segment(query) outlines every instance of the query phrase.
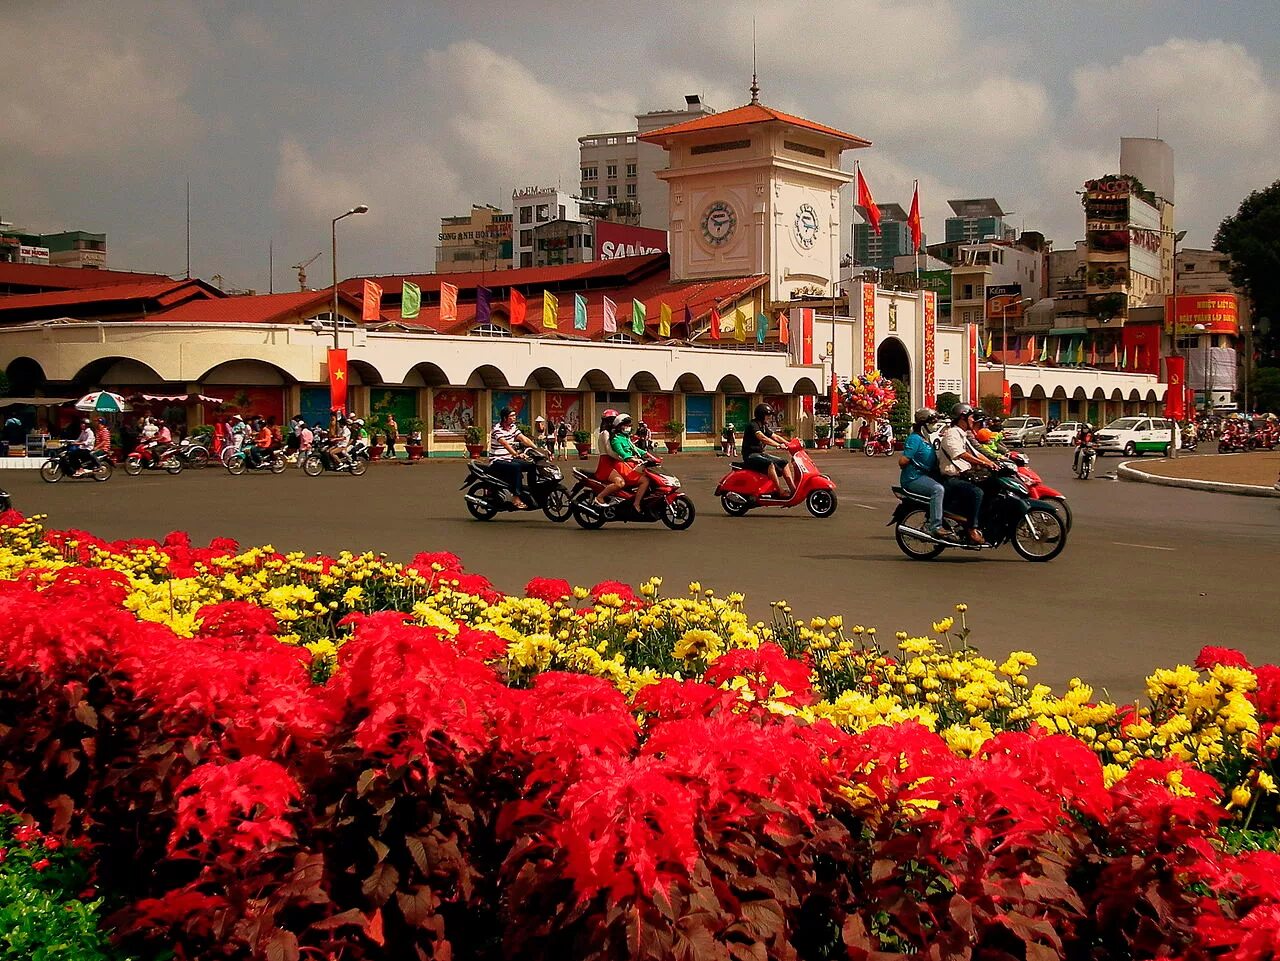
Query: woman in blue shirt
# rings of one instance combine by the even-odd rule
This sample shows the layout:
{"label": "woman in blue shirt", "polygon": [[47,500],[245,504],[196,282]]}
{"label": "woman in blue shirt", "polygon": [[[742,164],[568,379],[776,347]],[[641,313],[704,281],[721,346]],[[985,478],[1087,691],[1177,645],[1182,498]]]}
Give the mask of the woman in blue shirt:
{"label": "woman in blue shirt", "polygon": [[927,437],[927,431],[941,418],[937,411],[927,407],[917,410],[914,415],[912,431],[905,443],[903,453],[898,462],[901,469],[900,486],[909,491],[929,498],[929,502],[926,531],[934,537],[947,537],[946,532],[941,529],[945,488],[936,478],[938,463],[936,451]]}

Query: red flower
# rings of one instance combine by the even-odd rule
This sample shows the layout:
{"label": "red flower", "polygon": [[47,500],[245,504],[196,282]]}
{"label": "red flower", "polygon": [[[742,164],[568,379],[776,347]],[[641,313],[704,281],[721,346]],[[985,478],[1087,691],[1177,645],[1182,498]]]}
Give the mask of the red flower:
{"label": "red flower", "polygon": [[50,866],[51,862],[48,858],[42,858],[31,863],[32,869],[38,872],[42,872]]}
{"label": "red flower", "polygon": [[525,588],[525,597],[536,598],[552,604],[565,598],[572,593],[572,587],[567,580],[550,578],[534,577],[527,584]]}
{"label": "red flower", "polygon": [[1207,670],[1216,665],[1250,669],[1250,663],[1244,654],[1234,649],[1214,646],[1203,646],[1194,664],[1198,669]]}
{"label": "red flower", "polygon": [[814,703],[816,699],[810,679],[810,671],[807,655],[803,658],[789,658],[781,647],[773,643],[766,643],[755,649],[740,648],[730,651],[715,660],[709,667],[704,676],[707,683],[714,685],[724,684],[739,676],[745,677],[758,700],[773,699],[774,685],[779,685],[789,693],[778,700],[798,706]]}

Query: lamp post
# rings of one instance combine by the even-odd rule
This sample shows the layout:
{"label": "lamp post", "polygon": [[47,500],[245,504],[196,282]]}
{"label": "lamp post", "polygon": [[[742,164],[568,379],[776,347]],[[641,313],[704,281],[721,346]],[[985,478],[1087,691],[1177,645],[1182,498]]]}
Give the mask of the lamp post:
{"label": "lamp post", "polygon": [[338,350],[339,344],[338,281],[338,275],[336,251],[336,226],[337,222],[349,216],[368,213],[369,208],[366,204],[359,204],[340,215],[332,219],[331,230],[333,294],[332,311],[333,333],[333,348]]}
{"label": "lamp post", "polygon": [[[1178,269],[1177,260],[1178,244],[1185,238],[1187,230],[1177,232],[1173,236],[1172,282],[1172,296],[1171,341],[1170,357],[1178,357],[1178,300],[1177,279]],[[1183,395],[1178,406],[1185,416],[1191,413],[1185,410],[1186,387],[1184,370],[1183,377],[1183,383],[1178,386]],[[1171,441],[1167,456],[1172,459],[1177,457],[1178,444]],[[1179,431],[1175,431],[1175,437]],[[1166,380],[1168,376],[1166,371]]]}
{"label": "lamp post", "polygon": [[[1007,351],[1008,347],[1007,338],[1007,302],[1002,302],[1001,307],[1002,333],[1002,396],[1008,382],[1007,375]],[[1016,303],[1023,309],[1032,303],[1032,298],[1023,298]]]}
{"label": "lamp post", "polygon": [[1205,393],[1205,413],[1210,414],[1212,407],[1211,385],[1212,381],[1210,369],[1210,329],[1208,325],[1198,322],[1193,329],[1201,333],[1203,339],[1204,372],[1202,382]]}

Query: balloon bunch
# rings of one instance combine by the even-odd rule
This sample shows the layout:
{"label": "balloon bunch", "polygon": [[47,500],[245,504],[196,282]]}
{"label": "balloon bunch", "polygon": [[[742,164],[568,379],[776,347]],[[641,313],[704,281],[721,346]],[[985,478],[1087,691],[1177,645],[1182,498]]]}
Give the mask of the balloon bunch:
{"label": "balloon bunch", "polygon": [[897,400],[896,391],[891,380],[882,376],[877,370],[870,373],[865,373],[841,385],[840,390],[840,412],[849,416],[875,419],[886,417],[892,409]]}

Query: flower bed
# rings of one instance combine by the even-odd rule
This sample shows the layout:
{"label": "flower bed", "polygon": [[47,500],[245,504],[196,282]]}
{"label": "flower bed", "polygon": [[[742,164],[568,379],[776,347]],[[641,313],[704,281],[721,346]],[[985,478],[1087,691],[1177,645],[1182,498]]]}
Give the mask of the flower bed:
{"label": "flower bed", "polygon": [[536,577],[522,598],[503,595],[448,554],[423,554],[404,566],[377,556],[306,557],[223,542],[195,549],[185,537],[108,544],[81,532],[49,531],[11,514],[0,519],[0,790],[53,831],[88,846],[128,948],[141,952],[172,944],[180,957],[764,958],[979,957],[1270,957],[1280,918],[1280,858],[1269,852],[1227,853],[1219,832],[1224,825],[1272,825],[1280,676],[1229,651],[1206,650],[1201,665],[1154,672],[1145,706],[1104,705],[1078,682],[1060,695],[1029,681],[1030,653],[989,661],[969,646],[964,610],[935,625],[938,638],[896,637],[891,646],[837,616],[801,621],[781,602],[768,623],[750,621],[735,593],[722,598],[694,583],[684,597],[663,596],[661,581],[580,588]]}

